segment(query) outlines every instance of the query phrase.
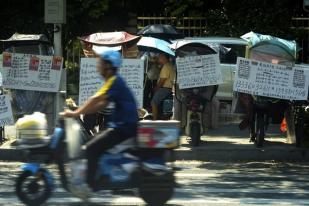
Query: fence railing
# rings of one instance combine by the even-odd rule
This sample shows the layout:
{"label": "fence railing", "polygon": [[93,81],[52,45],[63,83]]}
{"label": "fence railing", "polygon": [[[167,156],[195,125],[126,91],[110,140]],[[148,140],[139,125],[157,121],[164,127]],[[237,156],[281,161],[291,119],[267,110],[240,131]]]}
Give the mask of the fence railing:
{"label": "fence railing", "polygon": [[137,29],[139,30],[143,28],[148,25],[155,24],[169,24],[174,26],[185,36],[191,37],[194,36],[203,36],[206,34],[207,28],[207,24],[206,17],[178,17],[158,16],[139,16],[141,17],[137,17]]}

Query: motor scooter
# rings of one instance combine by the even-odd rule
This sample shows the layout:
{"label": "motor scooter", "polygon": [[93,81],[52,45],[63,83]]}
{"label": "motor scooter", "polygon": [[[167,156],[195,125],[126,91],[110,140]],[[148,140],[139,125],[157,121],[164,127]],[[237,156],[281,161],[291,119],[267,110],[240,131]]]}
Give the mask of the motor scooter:
{"label": "motor scooter", "polygon": [[[175,95],[177,102],[180,106],[178,107],[182,109],[182,103],[185,107],[185,115],[181,111],[180,119],[184,122],[185,132],[190,138],[191,141],[189,143],[193,146],[199,146],[201,139],[201,135],[204,133],[203,128],[203,113],[208,103],[210,103],[215,95],[218,89],[218,85],[209,85],[200,87],[196,86],[185,88],[180,89],[178,79],[178,72],[176,69],[176,76]],[[212,44],[206,44],[198,41],[184,40],[176,40],[171,46],[175,51],[177,58],[181,58],[193,56],[199,56],[204,55],[217,54],[220,49],[220,45]],[[199,67],[194,68],[198,71],[201,68]],[[191,70],[191,67],[186,67],[187,69]],[[185,117],[183,119],[181,116]]]}
{"label": "motor scooter", "polygon": [[[203,118],[203,114],[206,107],[210,101],[209,100],[213,97],[217,90],[217,86],[213,86],[215,87],[202,87],[184,90],[183,89],[182,93],[185,97],[183,102],[186,104],[187,111],[186,116],[186,124],[185,128],[186,134],[188,134],[190,138],[190,144],[193,146],[199,146],[201,142],[201,136],[204,131],[203,126],[204,119]],[[211,97],[210,99],[209,97],[209,93]]]}
{"label": "motor scooter", "polygon": [[[111,149],[101,156],[98,163],[98,169],[96,174],[97,190],[110,190],[115,191],[133,189],[137,189],[139,196],[149,205],[163,205],[172,197],[175,186],[174,168],[173,164],[168,164],[165,158],[167,153],[172,152],[172,149],[178,146],[179,136],[179,122],[176,121],[164,122],[141,121],[137,138],[129,139]],[[63,188],[74,195],[86,199],[89,193],[86,189],[85,184],[86,171],[84,153],[81,146],[91,138],[91,133],[85,130],[82,122],[71,118],[59,120],[59,124],[55,129],[48,144],[36,146],[27,146],[21,147],[26,153],[32,157],[38,154],[44,163],[27,163],[21,166],[22,171],[16,181],[16,193],[19,199],[26,205],[40,205],[46,202],[51,195],[55,187],[55,179],[52,174],[45,166],[54,162],[58,167],[61,183]]]}
{"label": "motor scooter", "polygon": [[[250,141],[254,142],[257,147],[263,147],[265,140],[266,132],[269,123],[269,119],[273,119],[271,123],[277,124],[281,123],[285,115],[292,117],[293,105],[292,99],[286,99],[272,96],[268,94],[264,94],[264,96],[248,94],[242,94],[241,96],[247,108],[247,116],[251,118],[249,121],[250,123]],[[286,66],[290,70],[294,66],[297,58],[297,45],[295,41],[287,40],[272,36],[250,32],[240,37],[248,42],[248,46],[246,48],[246,58],[257,61]],[[263,85],[268,82],[269,85],[271,81],[268,81],[269,76],[274,75],[266,72],[268,76],[262,78],[263,80],[259,84]],[[296,130],[301,129],[302,120],[295,117]],[[274,67],[270,67],[270,71],[274,69]],[[297,99],[294,103],[298,102],[301,104]],[[251,71],[257,72],[252,69],[249,69]],[[274,89],[277,87],[270,86]],[[242,78],[246,78],[244,75]]]}

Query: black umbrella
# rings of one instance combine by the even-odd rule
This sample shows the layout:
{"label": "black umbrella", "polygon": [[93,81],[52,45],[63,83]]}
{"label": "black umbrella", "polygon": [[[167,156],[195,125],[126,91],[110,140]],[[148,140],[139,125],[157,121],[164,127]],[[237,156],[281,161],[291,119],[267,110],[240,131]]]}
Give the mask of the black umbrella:
{"label": "black umbrella", "polygon": [[149,25],[140,30],[137,34],[138,35],[155,37],[156,38],[167,40],[170,40],[182,38],[184,37],[176,28],[170,25],[160,24],[156,24],[152,25]]}

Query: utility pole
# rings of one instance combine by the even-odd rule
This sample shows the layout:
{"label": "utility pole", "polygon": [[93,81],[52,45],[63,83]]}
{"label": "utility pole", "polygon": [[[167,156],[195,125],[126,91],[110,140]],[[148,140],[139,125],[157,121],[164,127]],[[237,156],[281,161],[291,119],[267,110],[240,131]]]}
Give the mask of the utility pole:
{"label": "utility pole", "polygon": [[[62,37],[62,24],[66,24],[66,0],[45,0],[45,23],[49,23],[54,25],[54,36],[54,55],[59,56],[63,56]],[[49,129],[53,128],[58,118],[58,113],[62,110],[63,106],[64,99],[63,98],[60,91],[67,91],[66,90],[66,73],[64,69],[63,69],[61,73],[61,79],[59,88],[60,92],[59,90],[56,94],[55,92],[54,99],[53,103],[54,107],[53,116],[53,121],[49,123]]]}
{"label": "utility pole", "polygon": [[54,24],[54,52],[56,56],[61,56],[63,55],[62,46],[62,24],[55,23],[57,24]]}
{"label": "utility pole", "polygon": [[[308,14],[309,12],[309,0],[303,0],[303,6],[304,12],[305,10]],[[309,51],[309,35],[307,34],[308,35],[307,44],[307,53]],[[309,62],[309,59],[308,54],[307,54],[306,61]]]}
{"label": "utility pole", "polygon": [[[60,91],[55,94],[54,109],[55,107],[54,116],[54,120],[55,124],[57,123],[58,115],[63,109],[64,104],[63,91],[67,92],[66,91],[66,73],[65,69],[62,69],[61,76],[61,78],[59,88]],[[62,25],[60,24],[54,24],[54,47],[55,55],[58,56],[63,56],[62,37]]]}

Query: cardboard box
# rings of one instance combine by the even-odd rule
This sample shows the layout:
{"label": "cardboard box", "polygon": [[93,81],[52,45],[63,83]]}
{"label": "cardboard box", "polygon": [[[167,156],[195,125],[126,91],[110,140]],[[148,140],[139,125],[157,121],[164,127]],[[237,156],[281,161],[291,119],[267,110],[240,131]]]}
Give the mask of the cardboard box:
{"label": "cardboard box", "polygon": [[143,148],[158,148],[173,149],[178,147],[179,145],[180,133],[180,122],[178,121],[173,120],[169,121],[158,121],[142,120],[144,121],[140,121],[140,125],[139,127],[137,141],[138,143],[138,147]]}

